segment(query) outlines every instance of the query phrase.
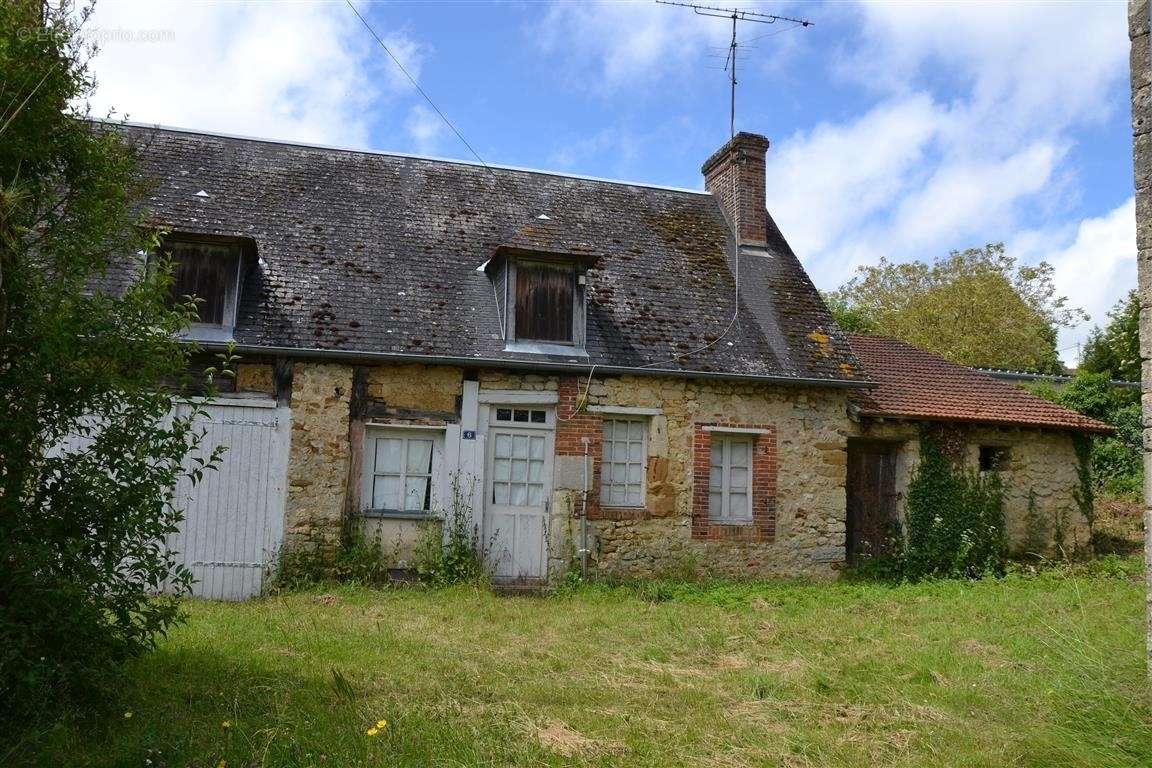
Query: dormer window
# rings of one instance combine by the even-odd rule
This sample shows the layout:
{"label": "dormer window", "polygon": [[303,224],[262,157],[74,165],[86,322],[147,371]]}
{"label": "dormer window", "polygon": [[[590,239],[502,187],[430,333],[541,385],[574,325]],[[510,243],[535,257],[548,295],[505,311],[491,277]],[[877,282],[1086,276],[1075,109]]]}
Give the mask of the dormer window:
{"label": "dormer window", "polygon": [[172,302],[180,302],[190,295],[196,299],[196,317],[185,334],[189,337],[204,340],[231,340],[235,322],[240,282],[243,248],[239,241],[202,240],[175,236],[165,239],[162,249],[173,260]]}
{"label": "dormer window", "polygon": [[585,340],[585,318],[584,265],[570,260],[548,259],[546,255],[536,258],[531,255],[523,255],[507,260],[507,296],[506,339],[509,350],[563,355],[582,354]]}

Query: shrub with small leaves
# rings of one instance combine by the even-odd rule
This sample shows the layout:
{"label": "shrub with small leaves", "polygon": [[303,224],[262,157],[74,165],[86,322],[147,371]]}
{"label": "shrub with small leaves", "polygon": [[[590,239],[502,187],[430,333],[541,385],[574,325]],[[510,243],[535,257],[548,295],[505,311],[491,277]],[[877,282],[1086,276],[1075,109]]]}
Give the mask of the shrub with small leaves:
{"label": "shrub with small leaves", "polygon": [[1003,573],[1006,560],[1006,545],[1002,485],[996,472],[982,474],[965,470],[949,461],[932,440],[922,440],[920,461],[909,484],[906,526],[902,568],[903,575],[912,580],[936,577],[974,577]]}

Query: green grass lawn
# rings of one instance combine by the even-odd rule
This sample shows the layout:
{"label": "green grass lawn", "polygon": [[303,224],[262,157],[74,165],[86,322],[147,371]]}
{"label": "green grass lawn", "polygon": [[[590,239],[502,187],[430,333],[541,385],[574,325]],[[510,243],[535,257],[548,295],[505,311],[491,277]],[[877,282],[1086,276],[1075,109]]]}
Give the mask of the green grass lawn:
{"label": "green grass lawn", "polygon": [[[548,598],[500,597],[470,586],[444,590],[335,588],[238,604],[189,603],[190,621],[132,668],[125,694],[102,717],[81,714],[42,726],[12,748],[0,740],[0,761],[16,765],[109,766],[406,766],[689,765],[698,766],[1152,766],[1152,727],[1143,662],[1143,592],[1131,559],[1127,576],[1085,572],[895,587],[861,583],[818,585],[770,583],[632,588],[584,587]],[[389,721],[374,737],[365,733],[379,718]]]}

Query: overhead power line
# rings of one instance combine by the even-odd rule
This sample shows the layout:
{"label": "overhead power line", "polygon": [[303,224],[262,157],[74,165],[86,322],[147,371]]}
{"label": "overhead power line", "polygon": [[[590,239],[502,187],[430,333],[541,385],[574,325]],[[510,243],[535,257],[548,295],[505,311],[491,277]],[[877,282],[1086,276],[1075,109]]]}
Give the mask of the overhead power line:
{"label": "overhead power line", "polygon": [[509,188],[495,171],[484,159],[461,132],[449,119],[417,81],[409,72],[380,36],[350,0],[345,0],[346,4],[389,57],[400,71],[444,123],[448,127],[475,158],[511,196],[512,201],[517,200],[517,195]]}

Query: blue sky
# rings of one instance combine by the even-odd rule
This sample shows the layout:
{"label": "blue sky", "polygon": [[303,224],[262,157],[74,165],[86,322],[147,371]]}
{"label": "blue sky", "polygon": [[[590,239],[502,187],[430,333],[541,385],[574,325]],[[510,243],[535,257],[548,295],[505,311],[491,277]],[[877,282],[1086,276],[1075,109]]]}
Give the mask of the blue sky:
{"label": "blue sky", "polygon": [[[1136,280],[1125,3],[744,3],[749,8],[812,19],[813,27],[743,25],[737,127],[769,136],[768,206],[819,287],[835,288],[858,266],[880,259],[931,259],[960,248],[1001,240],[1024,262],[1050,261],[1059,289],[1097,321]],[[486,161],[699,189],[701,161],[727,138],[728,93],[723,64],[728,22],[649,2],[358,2],[356,6]],[[93,64],[100,86],[92,105],[100,112],[112,107],[138,121],[292,140],[466,158],[471,154],[428,107],[342,2],[185,2],[100,0],[88,33],[102,48]],[[1065,360],[1072,363],[1089,323],[1060,335]]]}

